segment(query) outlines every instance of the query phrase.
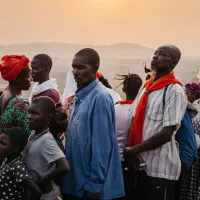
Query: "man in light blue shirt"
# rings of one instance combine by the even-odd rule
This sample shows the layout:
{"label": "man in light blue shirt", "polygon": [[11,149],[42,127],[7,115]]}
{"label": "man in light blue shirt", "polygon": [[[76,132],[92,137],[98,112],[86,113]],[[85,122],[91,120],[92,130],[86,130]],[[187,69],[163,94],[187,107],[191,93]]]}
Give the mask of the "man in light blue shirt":
{"label": "man in light blue shirt", "polygon": [[98,53],[92,49],[87,48],[79,51],[74,57],[72,65],[73,69],[73,74],[76,82],[79,89],[77,90],[68,129],[65,152],[68,161],[71,167],[71,171],[64,177],[63,189],[64,199],[78,199],[83,198],[89,200],[105,199],[106,200],[117,198],[124,196],[124,190],[122,172],[116,135],[115,128],[115,116],[114,105],[111,97],[105,89],[96,79],[96,72],[98,71],[100,60]]}

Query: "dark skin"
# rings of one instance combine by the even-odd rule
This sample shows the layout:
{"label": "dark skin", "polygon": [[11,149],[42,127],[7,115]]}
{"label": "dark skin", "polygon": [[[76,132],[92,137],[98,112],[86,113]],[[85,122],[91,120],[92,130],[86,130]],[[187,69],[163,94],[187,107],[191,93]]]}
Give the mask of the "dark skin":
{"label": "dark skin", "polygon": [[[147,151],[153,150],[158,148],[170,141],[171,141],[172,136],[176,128],[176,126],[169,126],[165,127],[159,132],[147,140],[142,142],[141,144],[136,145],[132,147],[127,147],[124,152],[124,156],[125,160],[129,166],[129,168],[132,168],[136,170],[140,170],[139,162],[138,158],[138,154]],[[171,52],[170,52],[164,48],[160,47],[155,53],[153,59],[151,63],[151,69],[155,71],[155,76],[153,82],[154,82],[160,78],[170,73],[174,68],[178,62],[178,60],[176,59],[172,59],[170,55]],[[174,57],[179,57],[175,55]]]}
{"label": "dark skin", "polygon": [[21,91],[25,90],[29,90],[29,89],[31,86],[32,79],[31,74],[31,69],[30,67],[26,67],[26,68],[22,70],[16,79],[17,80],[10,81],[9,84],[8,88],[2,95],[0,101],[1,112],[2,114],[5,109],[7,104],[10,99],[16,96],[20,96],[21,95]]}
{"label": "dark skin", "polygon": [[123,91],[126,95],[126,100],[134,100],[136,98],[134,97],[133,97],[127,93],[126,86],[125,88],[124,84],[122,89]]}
{"label": "dark skin", "polygon": [[33,59],[31,62],[32,72],[32,77],[34,82],[39,82],[37,83],[41,84],[46,81],[49,80],[50,77],[49,76],[51,68],[47,66],[42,66],[39,60],[34,58]]}
{"label": "dark skin", "polygon": [[51,121],[51,123],[49,127],[50,128],[50,132],[53,134],[55,139],[58,139],[58,134],[66,131],[68,123],[67,122],[67,116],[65,110],[61,108],[58,108],[56,111],[56,112]]}
{"label": "dark skin", "polygon": [[[88,63],[88,58],[84,56],[75,56],[72,63],[73,72],[74,78],[77,84],[78,89],[79,88],[82,87],[82,88],[87,86],[88,85],[96,79],[96,74],[98,69],[98,65],[93,66],[89,64]],[[87,191],[85,191],[85,198],[88,200],[95,200],[99,199],[100,194],[98,193],[94,193]]]}
{"label": "dark skin", "polygon": [[95,80],[96,78],[96,73],[98,69],[98,67],[97,65],[93,66],[89,64],[88,63],[88,58],[85,56],[74,56],[74,58],[72,64],[74,78],[77,84],[77,86],[78,88],[87,86],[89,84]]}
{"label": "dark skin", "polygon": [[[29,108],[28,113],[28,121],[30,129],[35,130],[35,134],[29,139],[32,140],[42,132],[48,129],[52,116],[48,111],[43,108],[42,104],[38,103],[34,104],[35,103],[32,103]],[[66,159],[67,158],[60,158],[54,162],[56,166],[54,170],[49,174],[46,176],[41,178],[37,183],[40,187],[43,193],[47,193],[51,191],[52,189],[51,181],[56,180],[54,179],[62,178],[70,169],[70,167]]]}
{"label": "dark skin", "polygon": [[[68,123],[67,120],[67,116],[65,110],[61,108],[58,108],[56,111],[56,112],[52,119],[49,127],[50,129],[50,131],[53,135],[55,139],[55,140],[59,140],[59,136],[64,132],[66,132]],[[64,153],[64,147],[62,143],[60,142],[59,146]]]}
{"label": "dark skin", "polygon": [[[0,137],[0,158],[7,158],[7,164],[11,162],[20,156],[19,146],[15,145],[12,145],[8,135],[4,134],[1,134]],[[23,184],[25,188],[29,189],[29,190],[31,193],[31,200],[40,200],[41,194],[42,194],[40,189],[32,179],[27,179],[23,181],[22,180],[22,185]]]}
{"label": "dark skin", "polygon": [[187,96],[188,100],[190,103],[195,103],[193,102],[197,100],[197,96],[195,92],[187,88],[185,88],[185,92]]}

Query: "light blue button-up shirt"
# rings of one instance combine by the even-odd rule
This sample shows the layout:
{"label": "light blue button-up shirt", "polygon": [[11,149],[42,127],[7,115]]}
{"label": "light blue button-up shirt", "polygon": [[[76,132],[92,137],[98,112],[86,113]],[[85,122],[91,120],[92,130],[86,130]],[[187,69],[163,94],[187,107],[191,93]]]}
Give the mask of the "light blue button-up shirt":
{"label": "light blue button-up shirt", "polygon": [[89,84],[88,86],[77,92],[72,111],[71,118],[68,129],[65,153],[71,168],[71,170],[64,178],[63,194],[71,194],[80,197],[84,197],[84,190],[95,193],[100,193],[101,199],[107,200],[120,197],[124,195],[124,189],[121,165],[115,127],[115,116],[114,105],[111,97],[103,87],[96,80]]}

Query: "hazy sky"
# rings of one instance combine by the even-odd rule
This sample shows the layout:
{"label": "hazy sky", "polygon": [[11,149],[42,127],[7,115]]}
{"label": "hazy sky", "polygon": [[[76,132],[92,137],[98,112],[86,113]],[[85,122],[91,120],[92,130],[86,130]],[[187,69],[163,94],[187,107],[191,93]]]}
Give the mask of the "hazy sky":
{"label": "hazy sky", "polygon": [[149,47],[155,48],[162,44],[171,43],[179,46],[185,54],[192,55],[193,53],[200,56],[200,0],[124,0],[0,0],[1,9],[0,14],[0,45],[6,45],[15,43],[46,42],[53,41],[60,42],[88,44],[110,44],[120,42],[129,42],[138,44]]}

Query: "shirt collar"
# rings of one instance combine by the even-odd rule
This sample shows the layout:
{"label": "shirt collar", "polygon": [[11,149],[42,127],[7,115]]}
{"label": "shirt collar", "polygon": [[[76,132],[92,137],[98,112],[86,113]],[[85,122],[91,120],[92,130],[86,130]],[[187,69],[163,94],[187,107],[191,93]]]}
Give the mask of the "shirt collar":
{"label": "shirt collar", "polygon": [[98,83],[97,79],[95,80],[88,85],[82,89],[81,88],[76,91],[76,100],[80,100],[81,99],[89,93]]}

